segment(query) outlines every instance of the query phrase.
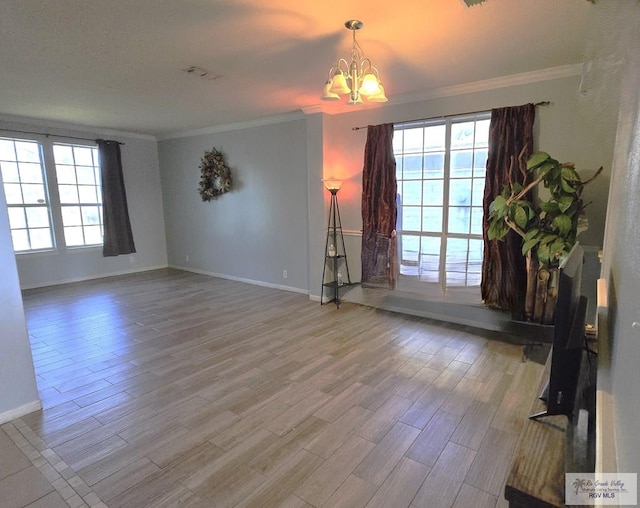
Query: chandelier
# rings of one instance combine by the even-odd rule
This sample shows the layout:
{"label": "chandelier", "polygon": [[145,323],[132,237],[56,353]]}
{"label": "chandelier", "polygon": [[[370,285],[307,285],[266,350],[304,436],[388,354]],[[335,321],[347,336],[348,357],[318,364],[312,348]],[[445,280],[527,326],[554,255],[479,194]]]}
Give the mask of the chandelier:
{"label": "chandelier", "polygon": [[363,96],[369,102],[387,102],[387,98],[379,76],[379,71],[371,62],[369,58],[364,57],[362,50],[356,40],[356,31],[363,27],[363,23],[358,20],[350,20],[345,22],[345,27],[352,31],[353,42],[350,63],[341,57],[329,71],[329,76],[323,88],[322,100],[331,101],[340,100],[340,96],[348,94],[347,104],[356,105],[364,103]]}

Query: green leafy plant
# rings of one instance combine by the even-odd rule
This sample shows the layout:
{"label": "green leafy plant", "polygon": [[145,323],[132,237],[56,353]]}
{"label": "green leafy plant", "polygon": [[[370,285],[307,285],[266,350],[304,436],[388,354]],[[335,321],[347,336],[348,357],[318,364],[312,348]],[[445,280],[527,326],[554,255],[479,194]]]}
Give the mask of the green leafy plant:
{"label": "green leafy plant", "polygon": [[[575,243],[582,222],[585,205],[582,198],[582,192],[585,184],[591,182],[602,170],[602,166],[588,182],[583,182],[571,162],[560,163],[545,152],[536,152],[526,161],[526,171],[529,175],[530,182],[525,185],[513,184],[505,186],[501,194],[494,199],[490,206],[488,219],[489,223],[488,238],[502,240],[511,229],[522,237],[522,252],[524,256],[532,256],[538,263],[540,268],[555,268],[569,252]],[[537,196],[532,199],[527,198],[540,183],[549,190],[548,200],[542,200]]]}

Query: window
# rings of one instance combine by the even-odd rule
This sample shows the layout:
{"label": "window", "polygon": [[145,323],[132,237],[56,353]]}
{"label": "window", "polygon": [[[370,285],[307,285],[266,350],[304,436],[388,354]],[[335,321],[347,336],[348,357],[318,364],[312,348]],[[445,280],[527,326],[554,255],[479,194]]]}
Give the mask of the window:
{"label": "window", "polygon": [[443,291],[457,287],[480,287],[483,244],[482,235],[483,198],[487,155],[490,112],[475,115],[455,117],[396,125],[393,144],[397,167],[398,197],[398,225],[399,289],[428,285],[439,287]]}
{"label": "window", "polygon": [[97,148],[93,147],[73,145],[54,144],[53,149],[64,234],[65,244],[71,247],[87,245],[98,245],[102,243],[103,234],[100,177]]}
{"label": "window", "polygon": [[97,148],[93,146],[57,143],[48,141],[39,142],[34,140],[1,138],[0,143],[0,171],[7,200],[9,220],[14,249],[18,253],[52,250],[57,246],[74,247],[102,245],[103,236],[100,173]]}
{"label": "window", "polygon": [[41,146],[36,142],[23,140],[0,139],[0,167],[7,204],[10,227],[15,252],[21,252],[33,250],[49,249],[53,248],[53,240],[51,224],[51,215],[47,190]]}

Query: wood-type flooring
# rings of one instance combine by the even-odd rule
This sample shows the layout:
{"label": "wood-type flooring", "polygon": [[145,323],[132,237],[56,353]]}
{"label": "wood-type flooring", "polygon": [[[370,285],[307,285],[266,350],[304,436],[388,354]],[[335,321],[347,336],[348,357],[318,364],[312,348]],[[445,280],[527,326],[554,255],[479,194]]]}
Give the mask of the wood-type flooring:
{"label": "wood-type flooring", "polygon": [[510,462],[543,366],[522,359],[522,345],[490,332],[387,312],[345,302],[338,308],[311,301],[305,295],[169,269],[26,291],[24,301],[42,409],[1,426],[0,438],[0,505],[43,507],[290,507],[478,508],[507,506],[502,494]]}

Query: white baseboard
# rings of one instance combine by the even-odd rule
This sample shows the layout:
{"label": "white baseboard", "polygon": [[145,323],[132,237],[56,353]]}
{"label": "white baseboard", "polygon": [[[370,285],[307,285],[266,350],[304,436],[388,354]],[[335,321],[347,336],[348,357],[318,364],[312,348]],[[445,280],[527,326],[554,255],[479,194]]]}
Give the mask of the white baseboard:
{"label": "white baseboard", "polygon": [[158,266],[153,266],[123,270],[112,272],[95,274],[74,278],[63,279],[42,284],[25,285],[21,285],[21,290],[28,290],[67,284],[71,284],[81,282],[118,276],[127,275],[166,268],[169,266],[167,265],[156,265]]}
{"label": "white baseboard", "polygon": [[199,274],[214,277],[260,286],[308,295],[308,291],[303,289],[277,284],[270,283],[262,281],[238,277],[220,273],[206,271],[178,265],[170,264],[169,267],[175,269]]}
{"label": "white baseboard", "polygon": [[42,409],[42,404],[40,400],[37,400],[32,402],[2,413],[0,413],[0,425],[21,417],[25,415],[33,412]]}

